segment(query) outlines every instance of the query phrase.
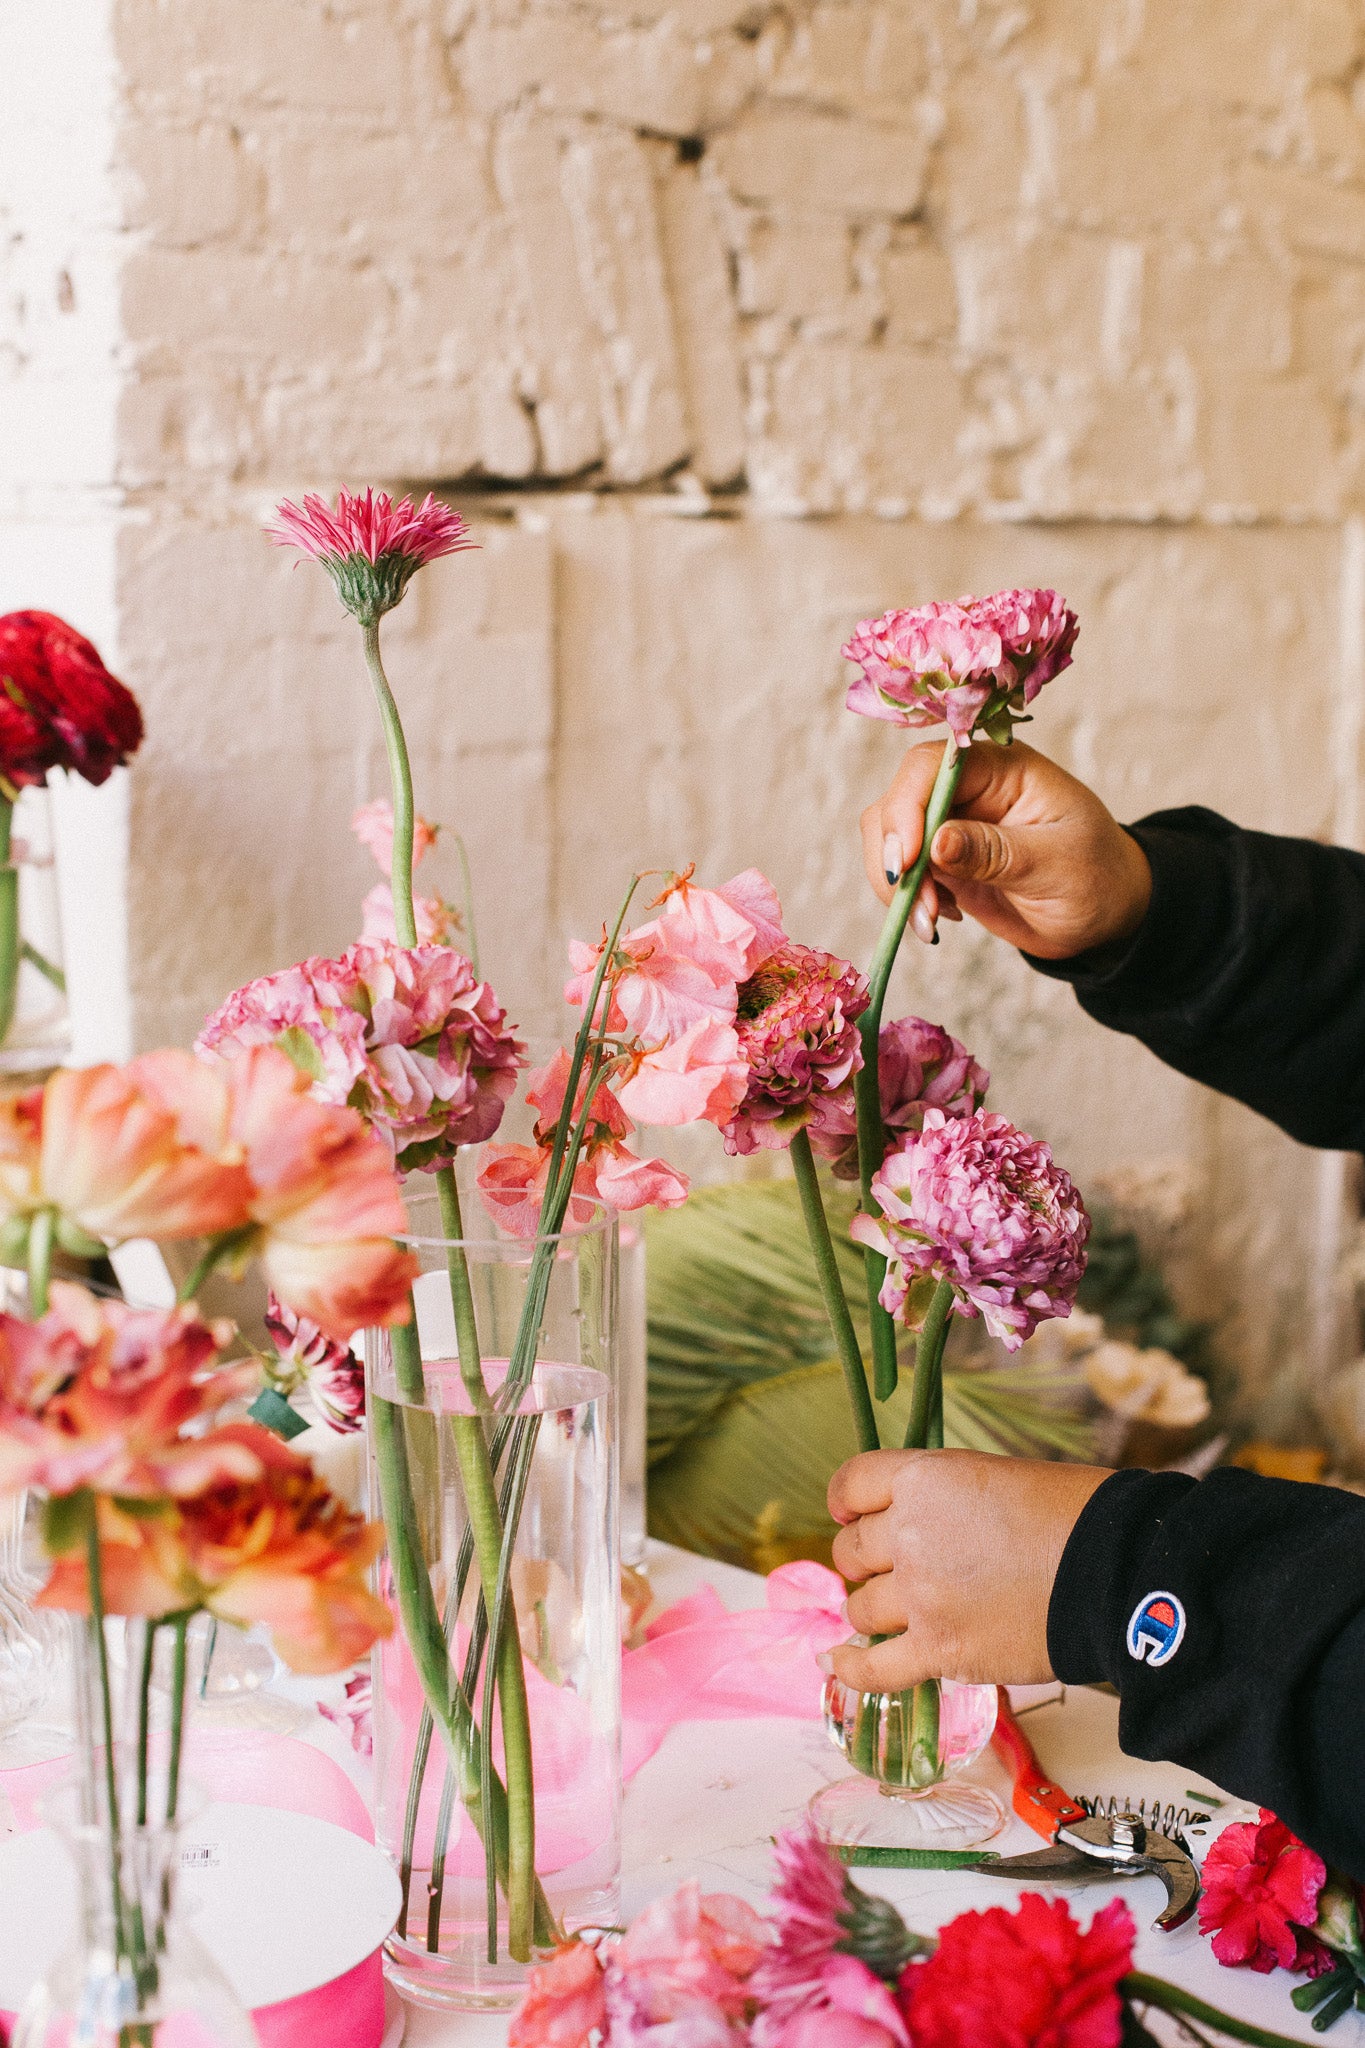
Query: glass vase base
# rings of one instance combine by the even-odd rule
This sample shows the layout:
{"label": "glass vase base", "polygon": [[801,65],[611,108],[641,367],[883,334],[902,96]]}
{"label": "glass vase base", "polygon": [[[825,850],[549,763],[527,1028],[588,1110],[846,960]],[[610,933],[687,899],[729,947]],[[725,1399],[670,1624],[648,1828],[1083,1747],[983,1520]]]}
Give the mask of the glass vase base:
{"label": "glass vase base", "polygon": [[833,1783],[811,1798],[809,1812],[822,1837],[838,1846],[921,1851],[957,1851],[971,1849],[993,1838],[1005,1825],[1006,1816],[999,1800],[985,1787],[953,1781],[941,1782],[919,1790],[887,1786],[857,1775]]}
{"label": "glass vase base", "polygon": [[[448,1920],[442,1928],[442,1953],[433,1953],[423,1942],[394,1933],[384,1945],[385,1980],[408,2003],[439,2012],[505,2012],[515,2007],[525,1994],[530,1970],[550,1952],[538,1951],[530,1963],[519,1963],[507,1956],[504,1925],[500,1929],[500,1960],[494,1964],[487,1961],[486,1922],[472,1918],[462,1927],[452,1928]],[[620,1901],[614,1885],[580,1896],[566,1914],[562,1899],[558,1902],[566,1934],[584,1928],[613,1927],[620,1921]]]}

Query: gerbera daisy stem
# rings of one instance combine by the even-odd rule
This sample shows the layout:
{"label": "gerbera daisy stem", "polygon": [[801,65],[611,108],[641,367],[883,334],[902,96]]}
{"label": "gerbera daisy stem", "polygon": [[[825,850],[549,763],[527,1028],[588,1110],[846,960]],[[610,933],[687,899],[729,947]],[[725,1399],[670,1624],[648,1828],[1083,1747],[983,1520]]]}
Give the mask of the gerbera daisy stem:
{"label": "gerbera daisy stem", "polygon": [[791,1141],[790,1152],[804,1220],[822,1296],[843,1369],[861,1451],[881,1447],[863,1359],[843,1289],[807,1130],[799,1129]]}
{"label": "gerbera daisy stem", "polygon": [[[951,810],[961,772],[962,752],[951,735],[946,743],[927,809],[920,853],[896,886],[869,970],[869,1002],[859,1021],[865,1063],[855,1079],[862,1202],[867,1214],[879,1213],[870,1183],[885,1154],[885,1135],[881,1114],[879,1078],[879,1046],[881,1022],[890,976],[918,890],[928,869],[933,838]],[[879,1400],[885,1400],[896,1390],[897,1376],[894,1323],[878,1299],[885,1275],[885,1259],[875,1251],[865,1250],[875,1392]]]}
{"label": "gerbera daisy stem", "polygon": [[1259,2027],[1226,2014],[1181,1987],[1141,1972],[1131,1972],[1119,1981],[1118,1989],[1125,1999],[1202,2022],[1227,2037],[1250,2044],[1252,2048],[1295,2048],[1291,2038]]}
{"label": "gerbera daisy stem", "polygon": [[418,942],[412,888],[414,825],[414,803],[410,761],[398,707],[384,671],[379,642],[379,624],[377,620],[363,629],[365,657],[380,713],[390,768],[393,821],[390,879],[397,944],[414,948]]}

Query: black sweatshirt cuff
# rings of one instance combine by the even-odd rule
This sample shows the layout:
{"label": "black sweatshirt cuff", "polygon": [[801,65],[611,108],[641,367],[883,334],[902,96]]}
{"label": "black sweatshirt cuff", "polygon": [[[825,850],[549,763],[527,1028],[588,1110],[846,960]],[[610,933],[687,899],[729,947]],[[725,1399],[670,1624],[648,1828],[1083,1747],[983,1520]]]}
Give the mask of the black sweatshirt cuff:
{"label": "black sweatshirt cuff", "polygon": [[1182,1475],[1126,1471],[1113,1474],[1090,1498],[1068,1540],[1052,1590],[1047,1641],[1053,1670],[1066,1683],[1112,1682],[1121,1696],[1119,1743],[1133,1757],[1169,1759],[1275,1811],[1297,1834],[1356,1877],[1365,1879],[1365,1775],[1355,1771],[1365,1674],[1365,1500],[1349,1493],[1222,1469],[1198,1483]]}
{"label": "black sweatshirt cuff", "polygon": [[1208,838],[1235,838],[1238,829],[1214,813],[1198,806],[1156,814],[1125,828],[1146,853],[1152,876],[1152,896],[1144,919],[1134,936],[1059,961],[1023,955],[1043,975],[1069,982],[1083,1000],[1094,996],[1114,1005],[1144,1009],[1178,1004],[1191,992],[1203,986],[1233,924],[1226,865],[1209,859]]}

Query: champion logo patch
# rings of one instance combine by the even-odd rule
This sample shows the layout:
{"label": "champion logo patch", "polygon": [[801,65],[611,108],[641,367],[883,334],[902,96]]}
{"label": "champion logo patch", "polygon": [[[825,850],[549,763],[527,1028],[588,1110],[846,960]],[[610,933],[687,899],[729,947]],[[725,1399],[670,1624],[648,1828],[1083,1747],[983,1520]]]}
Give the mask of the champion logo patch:
{"label": "champion logo patch", "polygon": [[1130,1620],[1127,1631],[1127,1646],[1129,1653],[1135,1660],[1156,1668],[1169,1662],[1178,1649],[1185,1633],[1186,1617],[1183,1605],[1177,1597],[1167,1591],[1153,1591],[1139,1603]]}

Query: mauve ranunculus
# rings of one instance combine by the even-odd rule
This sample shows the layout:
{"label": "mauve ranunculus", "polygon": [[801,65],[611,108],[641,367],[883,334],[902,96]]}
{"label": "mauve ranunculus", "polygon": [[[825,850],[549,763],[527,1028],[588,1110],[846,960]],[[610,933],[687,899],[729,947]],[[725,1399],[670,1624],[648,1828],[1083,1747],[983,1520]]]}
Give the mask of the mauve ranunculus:
{"label": "mauve ranunculus", "polygon": [[1199,1919],[1200,1931],[1211,1936],[1214,1955],[1226,1966],[1243,1965],[1257,1972],[1306,1967],[1305,1940],[1317,1917],[1319,1896],[1328,1878],[1325,1863],[1268,1810],[1262,1809],[1258,1821],[1226,1826],[1208,1850],[1203,1865]]}
{"label": "mauve ranunculus", "polygon": [[1084,1268],[1091,1222],[1071,1178],[1055,1164],[1049,1147],[990,1111],[950,1119],[933,1108],[925,1113],[922,1130],[888,1155],[871,1184],[882,1218],[859,1212],[851,1226],[855,1240],[885,1255],[890,1263],[880,1299],[888,1311],[904,1319],[911,1282],[922,1276],[952,1283],[957,1311],[966,1316],[982,1315],[991,1334],[1011,1350],[1017,1349],[1043,1319],[1070,1313]]}
{"label": "mauve ranunculus", "polygon": [[[921,1129],[927,1109],[938,1108],[948,1117],[968,1115],[981,1106],[989,1086],[989,1073],[944,1028],[914,1016],[882,1025],[879,1037],[879,1090],[883,1124],[891,1135]],[[812,1144],[830,1163],[835,1177],[851,1180],[858,1178],[856,1116],[851,1099],[847,1106],[844,1130],[812,1135]]]}
{"label": "mauve ranunculus", "polygon": [[861,622],[841,652],[861,669],[845,699],[849,710],[904,726],[925,726],[946,722],[958,745],[967,745],[975,731],[1006,742],[1014,723],[1044,684],[1069,664],[1078,629],[1076,617],[1052,590],[1009,590],[986,597],[891,610],[878,619]]}
{"label": "mauve ranunculus", "polygon": [[867,1006],[868,990],[864,977],[848,963],[833,955],[786,941],[739,988],[736,1028],[749,1075],[745,1097],[725,1129],[726,1149],[734,1154],[787,1147],[798,1129],[809,1127],[814,1138],[828,1128],[840,1133],[846,1126],[849,1084],[863,1062],[856,1020]]}
{"label": "mauve ranunculus", "polygon": [[478,980],[467,957],[443,945],[402,946],[360,942],[336,959],[316,957],[240,988],[208,1019],[195,1044],[199,1053],[230,1058],[250,1046],[279,1043],[309,1072],[320,1100],[352,1104],[391,1148],[402,1171],[450,1164],[458,1148],[493,1136],[515,1084],[523,1052],[489,983]]}
{"label": "mauve ranunculus", "polygon": [[52,768],[67,769],[99,785],[139,748],[144,724],[135,698],[106,668],[94,645],[55,615],[28,609],[0,617],[0,774],[14,786],[44,786]]}
{"label": "mauve ranunculus", "polygon": [[1086,1930],[1081,1928],[1064,1902],[1025,1892],[1014,1913],[1003,1907],[963,1913],[943,1927],[935,1955],[909,1966],[901,1979],[901,2001],[915,2048],[1085,2048],[1118,2048],[1123,2026],[1118,1982],[1131,1969],[1135,1926],[1126,1904],[1115,1900],[1097,1912]]}

